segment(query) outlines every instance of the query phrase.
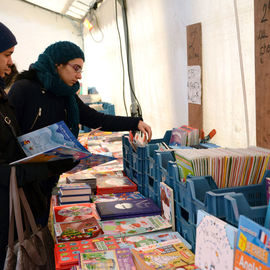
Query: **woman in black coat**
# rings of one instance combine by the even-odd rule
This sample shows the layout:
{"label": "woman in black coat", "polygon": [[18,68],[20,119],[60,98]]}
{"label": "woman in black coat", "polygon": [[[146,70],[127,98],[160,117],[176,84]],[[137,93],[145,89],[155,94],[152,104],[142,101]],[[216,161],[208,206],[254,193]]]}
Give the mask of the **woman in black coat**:
{"label": "woman in black coat", "polygon": [[[100,127],[104,131],[120,131],[139,130],[143,132],[150,142],[152,134],[151,129],[141,118],[135,117],[126,117],[109,115],[98,112],[82,102],[76,93],[80,86],[78,80],[82,78],[82,70],[84,62],[84,53],[78,46],[71,42],[67,41],[61,41],[53,44],[46,48],[44,52],[40,54],[37,61],[31,65],[29,70],[18,75],[8,94],[9,100],[15,108],[18,121],[22,132],[25,133],[50,125],[63,120],[77,138],[79,130],[79,124],[92,128],[96,128]],[[49,201],[53,186],[57,183],[58,178],[51,178],[42,184],[42,189]]]}
{"label": "woman in black coat", "polygon": [[[13,64],[11,56],[17,43],[15,36],[12,33],[5,25],[0,22],[0,269],[3,269],[6,253],[6,248],[8,241],[9,217],[9,194],[10,168],[9,163],[22,158],[26,156],[17,141],[16,137],[21,134],[19,128],[15,115],[14,108],[9,103],[4,90],[5,88],[4,78],[5,74],[9,72],[9,68]],[[23,187],[33,212],[36,218],[41,214],[46,211],[46,198],[41,194],[39,182],[47,180],[50,175],[55,175],[70,169],[75,165],[73,162],[69,161],[69,165],[62,169],[60,163],[53,163],[49,165],[46,163],[41,163],[18,165],[16,167],[16,173],[18,186]],[[55,169],[59,166],[59,169]]]}

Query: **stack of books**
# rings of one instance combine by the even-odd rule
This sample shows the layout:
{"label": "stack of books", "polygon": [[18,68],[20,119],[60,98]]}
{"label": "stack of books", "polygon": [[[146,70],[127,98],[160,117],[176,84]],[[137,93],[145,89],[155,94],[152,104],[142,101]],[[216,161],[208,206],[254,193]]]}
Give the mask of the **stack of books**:
{"label": "stack of books", "polygon": [[182,126],[178,128],[173,128],[172,131],[171,137],[169,142],[169,146],[173,148],[181,147],[186,146],[198,145],[200,141],[199,134],[199,129],[195,128],[185,125]]}
{"label": "stack of books", "polygon": [[80,203],[90,202],[91,198],[91,188],[88,184],[84,183],[79,183],[75,184],[63,184],[59,185],[59,190],[58,194],[59,204],[61,205],[63,204]]}
{"label": "stack of books", "polygon": [[66,183],[69,184],[74,184],[83,183],[87,184],[91,187],[92,193],[95,193],[96,191],[96,177],[89,169],[85,169],[87,170],[84,170],[71,174],[66,177]]}

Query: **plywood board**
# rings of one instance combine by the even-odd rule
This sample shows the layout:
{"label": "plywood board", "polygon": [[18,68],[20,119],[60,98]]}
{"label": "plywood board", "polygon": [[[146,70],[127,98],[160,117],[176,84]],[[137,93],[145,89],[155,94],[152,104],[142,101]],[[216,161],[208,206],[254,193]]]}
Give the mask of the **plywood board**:
{"label": "plywood board", "polygon": [[254,0],[254,12],[255,34],[255,74],[256,96],[256,128],[257,146],[268,148],[270,148],[270,0]]}
{"label": "plywood board", "polygon": [[[201,73],[202,71],[202,42],[201,23],[195,23],[197,24],[189,25],[187,27],[187,62],[188,66],[200,66],[201,68]],[[189,126],[196,128],[202,129],[203,127],[203,113],[202,108],[203,104],[201,99],[201,104],[197,104],[189,103],[188,106],[188,120]],[[202,96],[202,80],[201,82],[201,98]]]}

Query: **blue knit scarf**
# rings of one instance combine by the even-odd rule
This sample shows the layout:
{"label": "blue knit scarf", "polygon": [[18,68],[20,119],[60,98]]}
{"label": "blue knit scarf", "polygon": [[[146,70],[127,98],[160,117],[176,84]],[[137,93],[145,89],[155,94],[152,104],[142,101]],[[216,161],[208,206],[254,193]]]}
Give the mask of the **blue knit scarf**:
{"label": "blue knit scarf", "polygon": [[35,69],[38,77],[45,89],[51,92],[57,96],[62,96],[67,98],[68,102],[68,108],[67,106],[68,114],[68,125],[73,133],[77,138],[79,131],[79,111],[77,102],[75,97],[76,93],[80,86],[78,82],[72,86],[68,86],[60,77],[57,72],[56,66],[48,55],[43,53],[39,56],[38,61],[31,65],[31,68]]}

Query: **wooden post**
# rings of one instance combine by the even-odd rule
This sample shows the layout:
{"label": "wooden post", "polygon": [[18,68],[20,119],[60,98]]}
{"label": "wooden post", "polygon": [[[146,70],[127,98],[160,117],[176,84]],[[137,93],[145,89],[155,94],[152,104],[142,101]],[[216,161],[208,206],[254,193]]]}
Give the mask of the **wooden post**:
{"label": "wooden post", "polygon": [[270,148],[270,0],[254,0],[254,7],[255,41],[255,76],[256,98],[256,132],[257,146],[268,148]]}
{"label": "wooden post", "polygon": [[[201,75],[202,73],[202,42],[201,23],[195,23],[197,24],[189,25],[187,27],[187,62],[188,66],[192,66],[196,65],[201,67]],[[201,104],[197,104],[189,103],[188,106],[188,122],[189,126],[196,128],[202,129],[203,127],[203,123],[202,102],[201,100]],[[202,85],[202,81],[201,82],[201,86],[203,86]],[[203,88],[201,87],[201,92]]]}

